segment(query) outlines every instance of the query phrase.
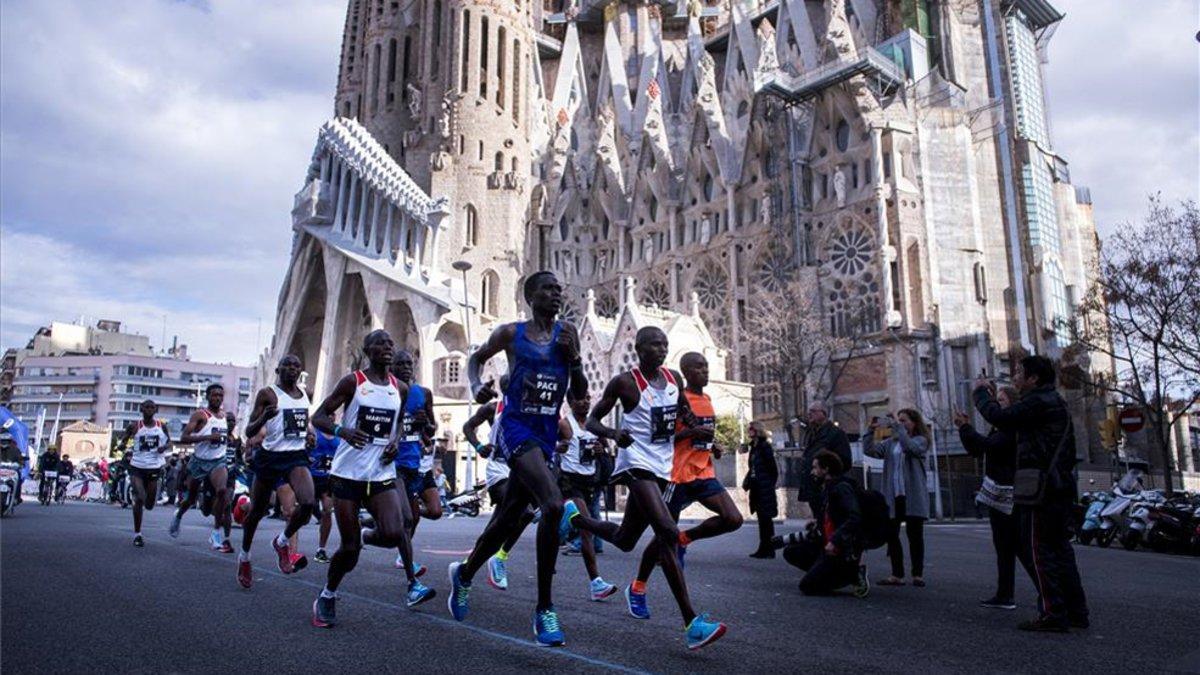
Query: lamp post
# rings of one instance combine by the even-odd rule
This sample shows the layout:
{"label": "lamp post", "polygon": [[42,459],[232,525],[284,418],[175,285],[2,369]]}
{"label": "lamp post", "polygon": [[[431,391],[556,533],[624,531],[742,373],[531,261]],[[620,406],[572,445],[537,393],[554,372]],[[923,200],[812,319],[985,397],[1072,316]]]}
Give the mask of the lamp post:
{"label": "lamp post", "polygon": [[[467,272],[473,267],[469,261],[459,260],[452,263],[452,268],[462,273],[463,283],[463,294],[461,303],[464,331],[467,343],[466,354],[469,363],[471,348],[470,310],[467,279]],[[468,444],[464,490],[473,488],[475,481],[475,449],[473,445]],[[468,411],[468,417],[473,416],[473,393],[470,388],[468,378],[468,395],[467,399]]]}

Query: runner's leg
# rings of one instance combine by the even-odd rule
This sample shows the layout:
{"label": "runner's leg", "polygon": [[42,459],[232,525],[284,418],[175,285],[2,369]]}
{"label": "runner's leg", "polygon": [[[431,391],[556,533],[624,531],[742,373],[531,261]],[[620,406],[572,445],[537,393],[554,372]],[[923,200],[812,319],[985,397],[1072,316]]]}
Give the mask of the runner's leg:
{"label": "runner's leg", "polygon": [[271,491],[271,486],[256,475],[251,486],[251,504],[242,526],[243,533],[242,550],[244,554],[249,554],[259,523],[268,511]]}
{"label": "runner's leg", "polygon": [[684,532],[689,541],[697,541],[701,539],[709,538],[732,532],[740,528],[743,523],[743,517],[727,491],[723,491],[700,499],[700,503],[716,515],[712,516]]}
{"label": "runner's leg", "polygon": [[134,499],[133,508],[133,519],[135,535],[141,533],[141,528],[143,516],[143,508],[147,498],[147,487],[140,476],[135,473],[132,477],[133,499]]}
{"label": "runner's leg", "polygon": [[224,530],[227,540],[229,536],[231,525],[231,514],[228,507],[228,491],[227,482],[228,476],[226,467],[221,465],[209,473],[208,479],[214,490],[213,513],[215,526]]}
{"label": "runner's leg", "polygon": [[[593,543],[593,536],[591,532],[583,531],[580,535],[582,555],[589,580],[593,580],[600,577],[597,564],[595,551]],[[589,516],[591,515],[586,502],[581,497],[576,497],[572,500],[576,504],[581,514]]]}
{"label": "runner's leg", "polygon": [[356,567],[361,552],[361,527],[358,516],[360,505],[358,500],[337,498],[334,502],[334,514],[337,520],[340,539],[339,548],[331,558],[327,576],[326,589],[330,592],[336,592],[344,576]]}
{"label": "runner's leg", "polygon": [[678,544],[679,531],[663,499],[661,490],[655,481],[644,479],[636,479],[630,482],[630,497],[643,512],[655,534],[659,549],[660,564],[679,607],[685,626],[690,625],[696,614],[691,605],[683,573],[678,561],[676,548]]}
{"label": "runner's leg", "polygon": [[507,482],[500,504],[495,510],[492,517],[478,538],[469,556],[459,569],[459,577],[465,585],[469,585],[475,574],[500,548],[507,540],[518,524],[522,515],[527,509],[532,498],[522,485],[516,483],[510,478]]}
{"label": "runner's leg", "polygon": [[[509,460],[511,473],[510,483],[514,480],[522,486],[527,494],[531,495],[541,511],[541,519],[538,524],[537,536],[538,594],[537,611],[549,610],[552,605],[552,585],[559,544],[559,527],[563,511],[563,500],[556,480],[539,448],[533,448]],[[516,485],[510,485],[509,490],[513,489]]]}
{"label": "runner's leg", "polygon": [[288,482],[294,495],[295,507],[291,516],[286,524],[284,532],[285,536],[291,538],[295,536],[299,529],[308,523],[314,513],[315,507],[314,485],[310,471],[306,466],[295,466],[288,475]]}
{"label": "runner's leg", "polygon": [[327,493],[322,495],[321,502],[321,512],[319,528],[319,536],[318,549],[323,550],[326,548],[329,536],[332,528],[334,501],[331,495]]}

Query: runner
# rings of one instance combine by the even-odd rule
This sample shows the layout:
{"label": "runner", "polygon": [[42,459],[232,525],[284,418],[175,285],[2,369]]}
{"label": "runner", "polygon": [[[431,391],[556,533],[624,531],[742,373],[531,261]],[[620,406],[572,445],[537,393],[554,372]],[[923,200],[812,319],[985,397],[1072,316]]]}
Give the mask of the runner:
{"label": "runner", "polygon": [[529,504],[536,503],[543,513],[537,532],[538,596],[532,624],[538,645],[559,647],[565,641],[552,601],[552,583],[559,542],[558,526],[563,510],[560,491],[549,464],[554,460],[559,412],[569,385],[574,398],[586,396],[587,384],[579,352],[579,340],[575,327],[555,320],[562,305],[562,288],[554,274],[543,271],[533,274],[524,281],[523,294],[532,312],[533,320],[500,326],[468,361],[468,375],[476,401],[482,405],[497,396],[490,383],[483,384],[480,375],[485,362],[502,351],[506,353],[510,378],[508,387],[504,389],[503,412],[500,417],[495,456],[505,461],[512,474],[500,507],[485,529],[465,563],[451,563],[448,570],[453,590],[447,603],[454,619],[464,621],[469,610],[469,593],[474,575],[516,530]]}
{"label": "runner", "polygon": [[[499,430],[498,418],[503,412],[503,400],[488,402],[479,408],[463,426],[464,436],[480,456],[486,458],[485,479],[489,499],[493,507],[493,520],[499,515],[510,476],[507,464],[495,454],[496,437]],[[498,552],[487,561],[489,585],[498,590],[508,590],[507,570],[507,562],[511,551],[527,526],[534,520],[535,512],[531,507],[526,509]],[[489,441],[485,446],[479,443],[476,431],[485,421],[490,425]],[[500,378],[501,391],[508,389],[508,375]]]}
{"label": "runner", "polygon": [[[581,513],[590,516],[588,504],[593,503],[597,486],[595,482],[596,458],[603,450],[603,441],[584,427],[590,407],[590,397],[585,395],[583,398],[569,401],[570,413],[559,421],[559,434],[566,449],[560,456],[560,472],[559,485],[564,497],[573,501]],[[590,583],[589,590],[591,601],[602,601],[617,592],[616,587],[601,578],[598,569],[592,534],[585,531],[581,535],[581,552]]]}
{"label": "runner", "polygon": [[[620,448],[612,481],[628,486],[629,496],[622,524],[598,520],[581,513],[572,501],[565,505],[563,524],[568,532],[572,527],[591,532],[627,552],[632,550],[647,527],[652,528],[659,547],[659,559],[684,620],[686,642],[689,649],[698,649],[720,638],[728,630],[724,624],[710,621],[708,614],[697,615],[691,605],[682,568],[677,557],[679,531],[662,497],[671,475],[677,419],[688,429],[700,426],[680,385],[680,375],[662,366],[669,350],[667,336],[660,328],[648,326],[639,330],[635,339],[638,367],[613,377],[588,419],[587,429],[598,436],[616,441]],[[620,402],[624,413],[619,430],[608,427],[602,421]]]}
{"label": "runner", "polygon": [[[397,475],[404,483],[412,517],[410,522],[409,535],[411,539],[420,520],[423,505],[427,519],[436,520],[442,516],[441,504],[432,473],[433,455],[425,451],[437,429],[436,419],[433,410],[433,396],[430,390],[413,382],[414,372],[414,363],[412,355],[404,349],[397,352],[391,366],[391,372],[398,380],[408,386],[396,462]],[[415,577],[421,577],[426,571],[425,566],[413,562],[413,570]],[[396,556],[396,567],[403,569],[407,564],[401,555]]]}
{"label": "runner", "polygon": [[[679,534],[677,550],[680,566],[684,567],[684,557],[688,546],[693,542],[734,531],[741,527],[743,518],[725,488],[716,478],[713,460],[720,458],[724,450],[714,439],[715,416],[710,397],[702,391],[709,381],[708,362],[702,354],[690,351],[681,357],[680,366],[687,383],[684,394],[700,426],[690,429],[677,421],[668,505],[673,520],[677,523],[682,511],[697,501],[716,515]],[[629,613],[638,618],[650,618],[645,593],[646,583],[660,559],[660,548],[655,538],[645,549],[636,578],[626,594]]]}
{"label": "runner", "polygon": [[203,480],[211,485],[214,495],[212,510],[214,521],[210,542],[213,549],[232,554],[233,548],[227,535],[222,538],[222,527],[228,527],[232,511],[227,507],[228,495],[226,459],[225,453],[230,433],[236,420],[233,415],[224,413],[222,409],[224,390],[220,383],[210,383],[206,389],[207,407],[194,412],[182,432],[180,443],[186,445],[194,445],[193,455],[188,465],[188,486],[186,498],[180,502],[170,526],[169,533],[172,537],[178,537],[183,515],[197,502]]}
{"label": "runner", "polygon": [[326,546],[332,526],[333,499],[331,494],[329,473],[338,444],[338,439],[317,429],[315,433],[315,442],[310,451],[310,470],[314,485],[314,492],[319,508],[319,533],[318,548],[313,559],[319,563],[329,563]]}
{"label": "runner", "polygon": [[158,410],[158,406],[153,400],[147,399],[139,406],[143,419],[127,425],[122,439],[118,446],[118,452],[123,453],[130,441],[134,441],[131,476],[133,491],[133,515],[134,533],[133,546],[144,547],[144,542],[141,531],[144,510],[153,510],[158,493],[158,484],[165,461],[163,456],[170,446],[170,440],[163,422],[156,420],[154,416]]}
{"label": "runner", "polygon": [[[331,558],[326,584],[313,604],[312,624],[317,627],[334,627],[336,620],[336,592],[342,580],[357,564],[363,543],[389,549],[399,547],[411,561],[411,546],[405,523],[411,518],[407,501],[396,491],[395,456],[400,417],[409,388],[389,373],[394,351],[393,339],[385,330],[374,330],[363,339],[363,349],[369,367],[344,376],[313,415],[312,423],[316,428],[341,439],[329,472],[341,545]],[[410,566],[406,571],[408,579],[407,606],[412,607],[435,597],[436,593],[416,579]],[[364,505],[371,514],[377,527],[364,530],[359,521],[359,511]],[[334,424],[334,414],[343,408],[342,424]]]}
{"label": "runner", "polygon": [[[309,397],[298,385],[302,365],[298,356],[288,355],[280,359],[276,369],[278,384],[261,389],[256,395],[253,410],[245,429],[245,436],[252,438],[265,431],[261,444],[254,452],[249,464],[254,476],[251,486],[251,507],[243,524],[242,548],[238,555],[237,580],[242,587],[250,589],[252,582],[251,546],[259,523],[269,508],[271,491],[278,491],[281,507],[290,512],[285,528],[271,542],[277,556],[277,566],[282,573],[291,574],[294,570],[291,539],[310,519],[315,507],[313,482],[309,469],[308,447],[313,440],[308,430]],[[289,487],[294,505],[289,509],[283,506],[288,497],[282,490],[283,482]]]}

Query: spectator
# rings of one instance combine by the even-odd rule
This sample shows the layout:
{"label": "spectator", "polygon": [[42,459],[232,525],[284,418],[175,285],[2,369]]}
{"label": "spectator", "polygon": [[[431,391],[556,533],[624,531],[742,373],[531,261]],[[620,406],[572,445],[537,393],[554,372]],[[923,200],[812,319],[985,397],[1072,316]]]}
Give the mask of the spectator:
{"label": "spectator", "polygon": [[899,535],[900,525],[904,523],[910,550],[913,586],[920,587],[926,586],[923,576],[924,554],[923,523],[929,517],[929,504],[925,465],[925,458],[929,448],[929,431],[920,413],[913,409],[902,409],[894,416],[890,415],[882,420],[874,418],[868,428],[878,440],[866,450],[866,454],[884,460],[881,491],[888,504],[893,528],[886,547],[893,571],[890,576],[880,581],[881,585],[898,586],[904,584],[904,557]]}
{"label": "spectator", "polygon": [[1040,498],[1017,504],[1014,509],[1019,525],[1018,557],[1034,582],[1039,596],[1039,616],[1018,626],[1023,630],[1045,632],[1067,632],[1071,627],[1086,628],[1090,625],[1088,608],[1072,546],[1070,527],[1072,508],[1077,496],[1075,473],[1075,441],[1071,417],[1064,400],[1055,389],[1056,376],[1052,362],[1044,356],[1028,356],[1022,359],[1014,375],[1014,383],[1021,392],[1021,399],[1004,409],[996,399],[993,384],[982,378],[976,382],[973,396],[976,407],[985,420],[997,427],[1016,434],[1016,472],[1028,469],[1043,472],[1045,488]]}
{"label": "spectator", "polygon": [[859,535],[862,519],[856,484],[844,475],[844,467],[839,457],[831,451],[822,450],[813,458],[810,475],[823,485],[822,499],[814,505],[815,524],[810,535],[801,541],[784,547],[783,556],[787,562],[807,572],[798,585],[804,595],[829,595],[838,589],[854,584],[857,597],[865,597],[869,587],[859,565],[861,550]]}
{"label": "spectator", "polygon": [[178,479],[179,463],[178,456],[172,455],[169,459],[164,469],[161,482],[167,505],[173,505],[175,502],[177,491],[176,483]]}
{"label": "spectator", "polygon": [[743,489],[749,492],[750,513],[758,515],[759,547],[749,557],[766,559],[775,557],[775,550],[770,541],[774,536],[774,519],[778,514],[778,507],[775,489],[778,479],[778,470],[773,447],[767,434],[757,423],[751,423],[748,430],[750,438],[749,453],[749,470],[743,482]]}
{"label": "spectator", "polygon": [[[997,559],[997,586],[994,596],[981,602],[982,607],[1002,609],[1015,609],[1014,594],[1014,576],[1019,532],[1013,509],[1012,485],[1016,458],[1016,437],[1011,431],[995,428],[985,437],[973,428],[968,415],[957,410],[954,419],[963,446],[971,456],[984,458],[984,482],[976,497],[976,504],[986,508],[991,526],[993,543]],[[1020,396],[1015,387],[1001,387],[996,397],[1001,409],[1008,409]]]}
{"label": "spectator", "polygon": [[[836,454],[842,462],[843,469],[848,472],[853,464],[848,436],[829,418],[828,408],[823,402],[817,401],[810,405],[808,411],[808,431],[801,463],[801,467],[811,467],[815,455],[822,450],[828,450]],[[808,503],[811,508],[820,500],[821,485],[807,473],[799,477],[799,501]]]}

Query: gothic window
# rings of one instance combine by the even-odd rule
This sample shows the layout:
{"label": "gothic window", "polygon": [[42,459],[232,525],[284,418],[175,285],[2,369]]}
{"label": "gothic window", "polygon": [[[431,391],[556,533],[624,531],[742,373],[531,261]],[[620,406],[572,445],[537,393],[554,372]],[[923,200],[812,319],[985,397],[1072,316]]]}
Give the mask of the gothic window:
{"label": "gothic window", "polygon": [[479,87],[478,96],[485,99],[487,95],[487,82],[489,74],[488,53],[489,46],[488,17],[484,15],[481,19],[480,44],[481,42],[479,69]]}
{"label": "gothic window", "polygon": [[728,324],[726,307],[729,296],[729,276],[716,262],[710,261],[696,273],[693,286],[699,300],[701,314],[713,336],[724,345],[729,345]]}
{"label": "gothic window", "polygon": [[396,76],[397,43],[395,39],[389,40],[388,50],[387,81],[391,83],[395,82]]}
{"label": "gothic window", "polygon": [[828,263],[833,269],[834,273],[823,288],[829,315],[830,330],[835,335],[844,336],[879,331],[881,324],[879,297],[880,286],[877,274],[871,267],[874,245],[873,235],[863,227],[848,226],[833,237],[828,247]]}
{"label": "gothic window", "polygon": [[602,291],[597,295],[596,304],[596,313],[600,316],[611,318],[615,317],[619,310],[619,305],[615,296],[610,292],[606,291]]}
{"label": "gothic window", "polygon": [[465,220],[466,224],[465,233],[465,247],[472,247],[478,245],[478,232],[479,228],[477,211],[473,205],[467,204],[465,211]]}
{"label": "gothic window", "polygon": [[656,222],[658,217],[658,202],[655,196],[651,195],[649,199],[648,210],[651,222]]}
{"label": "gothic window", "polygon": [[640,301],[643,305],[652,306],[664,309],[670,307],[670,293],[666,282],[661,278],[652,278],[644,284],[641,289],[641,297]]}
{"label": "gothic window", "polygon": [[432,54],[431,52],[430,74],[432,79],[437,80],[440,73],[441,39],[443,15],[443,4],[442,0],[435,0],[433,7],[433,26],[431,38]]}
{"label": "gothic window", "polygon": [[519,108],[520,110],[521,80],[520,44],[519,40],[514,39],[513,44],[513,56],[512,60],[513,80],[512,113],[514,122],[519,123],[520,119]]}
{"label": "gothic window", "polygon": [[506,90],[505,87],[506,82],[505,73],[507,65],[506,53],[507,45],[506,27],[500,26],[498,30],[497,49],[498,47],[497,64],[497,72],[498,78],[495,101],[498,106],[503,110],[505,103],[504,98]]}
{"label": "gothic window", "polygon": [[[412,76],[414,70],[412,60],[411,41],[411,36],[404,37],[403,52],[403,56],[402,79],[404,83],[408,83]],[[407,99],[407,87],[404,88],[404,98]]]}
{"label": "gothic window", "polygon": [[713,199],[714,189],[714,184],[712,176],[706,173],[703,184],[703,191],[705,199],[710,201]]}
{"label": "gothic window", "polygon": [[836,271],[843,275],[850,276],[856,275],[865,270],[870,261],[871,255],[872,236],[864,230],[857,227],[837,234],[830,246],[830,260]]}
{"label": "gothic window", "polygon": [[845,152],[848,147],[850,136],[850,127],[846,120],[843,119],[838,122],[835,132],[835,136],[836,146],[839,151]]}
{"label": "gothic window", "polygon": [[494,159],[494,169],[497,173],[503,171],[504,156],[502,152],[497,152]]}
{"label": "gothic window", "polygon": [[518,170],[519,163],[518,159],[515,155],[511,161],[511,171],[515,174]]}
{"label": "gothic window", "polygon": [[559,226],[560,240],[564,242],[568,240],[569,234],[569,227],[567,219],[565,215],[560,218],[559,222]]}
{"label": "gothic window", "polygon": [[462,51],[461,78],[460,91],[464,93],[467,91],[468,87],[470,46],[470,11],[463,10],[462,21]]}
{"label": "gothic window", "polygon": [[793,265],[789,254],[785,247],[776,243],[772,243],[760,258],[757,267],[754,272],[753,282],[755,287],[773,293],[783,290],[793,277]]}
{"label": "gothic window", "polygon": [[496,272],[489,270],[483,273],[481,280],[480,309],[484,314],[494,317],[499,315],[498,306],[498,296],[499,278]]}
{"label": "gothic window", "polygon": [[371,74],[371,84],[370,103],[372,112],[378,110],[378,90],[380,79],[381,46],[377,44],[374,46],[372,55],[368,64],[368,70]]}

